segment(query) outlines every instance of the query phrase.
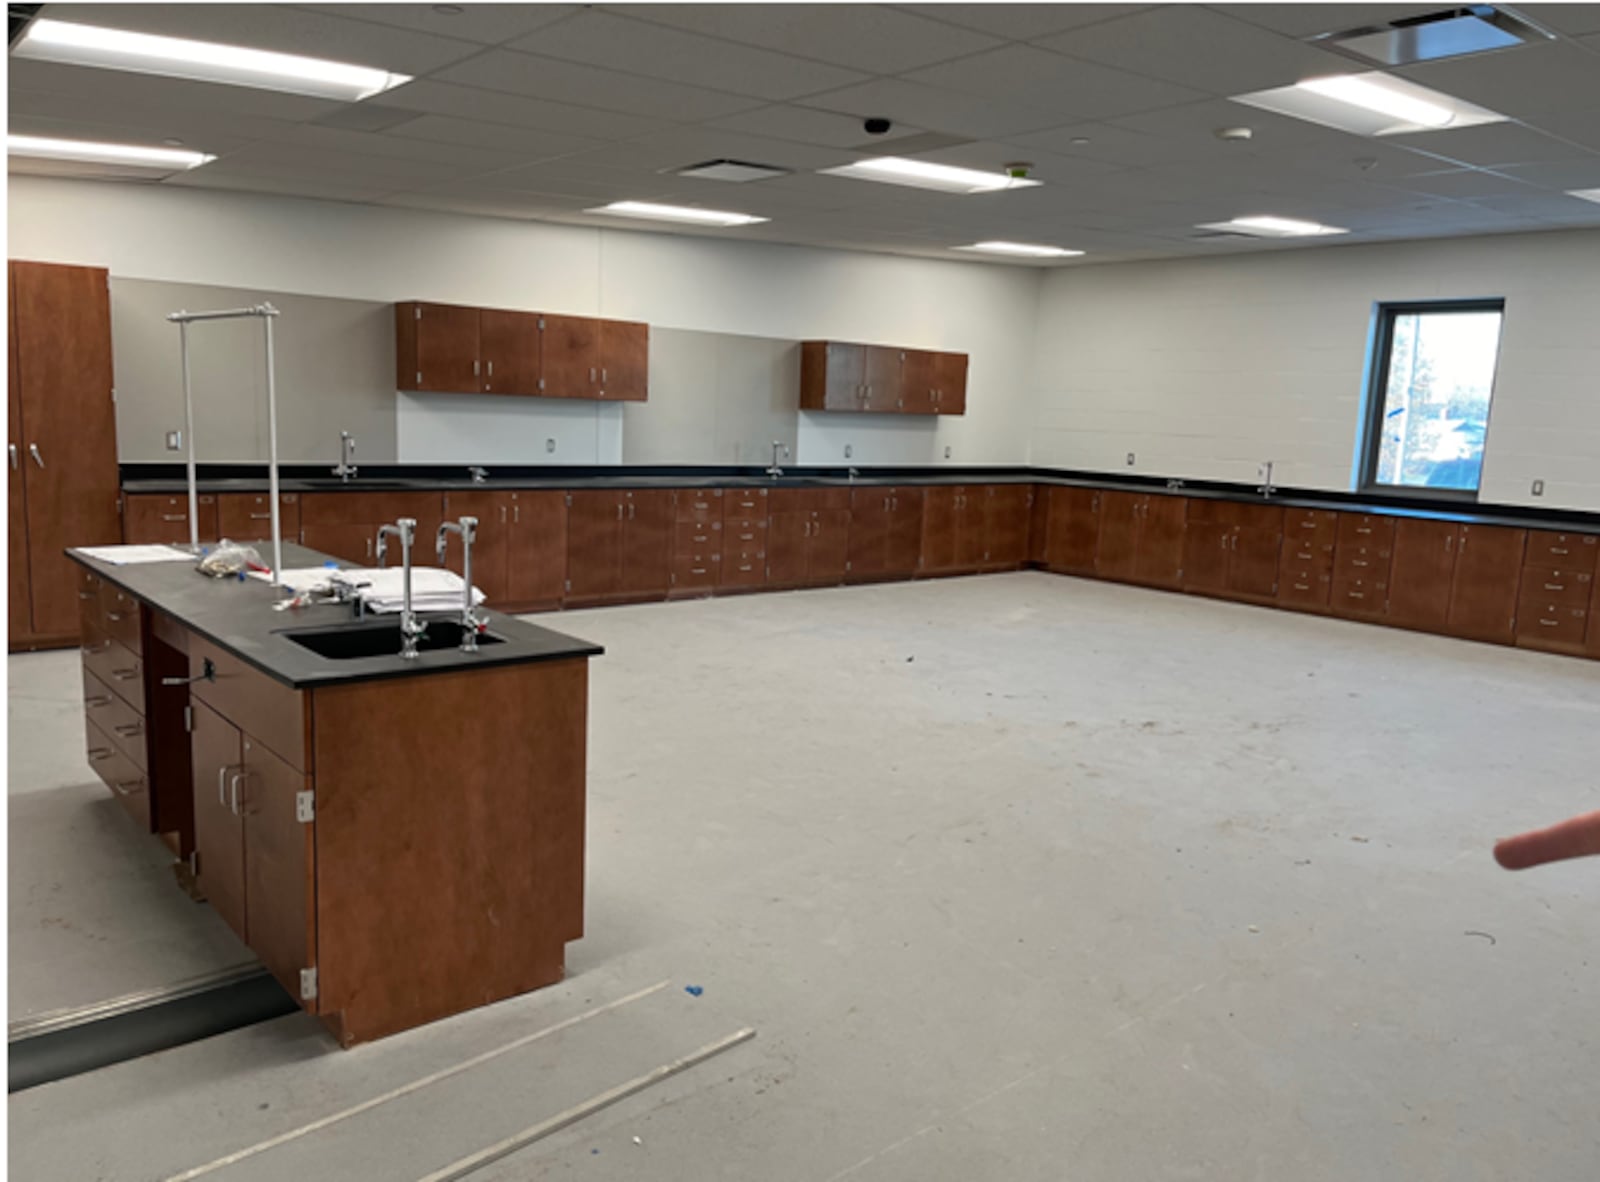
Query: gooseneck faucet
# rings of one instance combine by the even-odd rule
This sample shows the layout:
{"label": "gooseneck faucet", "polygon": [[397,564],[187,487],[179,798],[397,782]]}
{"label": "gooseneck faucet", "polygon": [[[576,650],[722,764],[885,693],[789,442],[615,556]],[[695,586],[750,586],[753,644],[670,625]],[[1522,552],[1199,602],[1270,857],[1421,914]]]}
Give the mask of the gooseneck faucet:
{"label": "gooseneck faucet", "polygon": [[787,450],[781,441],[773,441],[772,445],[773,453],[771,466],[765,472],[776,481],[784,474],[780,464],[781,453]]}
{"label": "gooseneck faucet", "polygon": [[357,467],[354,462],[355,442],[352,434],[347,431],[340,431],[341,449],[341,462],[332,469],[333,474],[340,477],[341,481],[347,482],[357,475]]}
{"label": "gooseneck faucet", "polygon": [[376,560],[380,568],[385,565],[387,553],[387,540],[389,536],[399,537],[401,543],[403,571],[402,581],[403,591],[400,627],[402,646],[400,656],[404,659],[415,659],[418,655],[418,640],[427,626],[412,609],[412,551],[417,523],[415,519],[402,517],[394,524],[385,524],[379,528],[376,540]]}
{"label": "gooseneck faucet", "polygon": [[443,522],[437,531],[436,551],[439,564],[444,566],[448,534],[453,531],[461,536],[463,552],[463,599],[461,615],[462,638],[459,647],[462,652],[478,652],[478,634],[486,621],[476,612],[473,600],[472,567],[472,549],[478,523],[476,517],[464,516],[457,522]]}
{"label": "gooseneck faucet", "polygon": [[1264,483],[1256,489],[1268,500],[1276,490],[1273,484],[1273,474],[1274,462],[1269,460],[1260,465],[1260,474]]}

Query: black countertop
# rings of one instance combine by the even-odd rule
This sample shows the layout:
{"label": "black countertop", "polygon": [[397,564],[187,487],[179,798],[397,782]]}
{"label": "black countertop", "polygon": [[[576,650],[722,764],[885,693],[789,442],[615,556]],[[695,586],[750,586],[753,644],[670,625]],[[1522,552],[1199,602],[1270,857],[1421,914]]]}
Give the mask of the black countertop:
{"label": "black countertop", "polygon": [[[484,608],[489,634],[502,640],[470,655],[453,648],[421,652],[413,661],[395,655],[339,660],[323,657],[287,638],[286,632],[399,620],[396,614],[356,621],[351,605],[319,605],[279,611],[272,606],[284,596],[280,590],[257,579],[219,579],[200,574],[191,563],[178,561],[117,566],[69,549],[68,555],[98,576],[174,619],[280,682],[300,690],[372,680],[459,672],[504,665],[602,655],[602,647]],[[302,546],[284,543],[283,558],[286,569],[314,567],[336,560]],[[455,619],[457,614],[432,613],[426,618]]]}
{"label": "black countertop", "polygon": [[[1179,495],[1192,498],[1264,503],[1294,508],[1366,512],[1421,519],[1600,534],[1600,514],[1578,511],[1291,488],[1277,489],[1269,500],[1245,485],[1012,467],[951,469],[945,468],[869,469],[853,478],[841,469],[794,469],[775,480],[749,468],[670,468],[542,467],[502,468],[478,484],[465,475],[466,466],[389,465],[370,467],[349,483],[325,475],[326,468],[298,466],[284,468],[280,485],[281,492],[410,492],[736,487],[808,488],[1025,483]],[[122,486],[125,492],[177,495],[188,491],[180,465],[124,465]],[[205,466],[197,489],[207,493],[257,493],[267,491],[267,479],[260,466]]]}

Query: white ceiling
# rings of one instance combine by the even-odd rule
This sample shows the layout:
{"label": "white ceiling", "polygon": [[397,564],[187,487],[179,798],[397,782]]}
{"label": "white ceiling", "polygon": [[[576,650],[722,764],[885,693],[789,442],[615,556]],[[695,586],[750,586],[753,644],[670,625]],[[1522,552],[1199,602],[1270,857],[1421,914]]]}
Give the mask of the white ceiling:
{"label": "white ceiling", "polygon": [[[1267,213],[1347,226],[1353,233],[1319,243],[1420,238],[1600,225],[1600,205],[1565,196],[1565,190],[1600,188],[1600,4],[1529,4],[1514,9],[1558,35],[1550,42],[1396,71],[1412,80],[1512,116],[1509,123],[1368,140],[1225,101],[1227,96],[1362,67],[1304,38],[1451,6],[1430,4],[829,4],[468,5],[454,15],[427,4],[47,4],[44,16],[344,60],[415,75],[414,82],[354,105],[242,88],[10,59],[9,115],[12,132],[157,144],[176,139],[219,159],[158,183],[596,225],[652,226],[583,213],[584,208],[617,199],[668,201],[759,214],[771,221],[735,230],[671,231],[971,260],[949,248],[994,237],[1055,244],[1089,252],[1071,264],[1302,247],[1305,243],[1205,237],[1196,224]],[[961,197],[816,174],[816,170],[895,151],[985,169],[1027,160],[1042,188]],[[677,177],[671,171],[721,156],[790,168],[790,175],[744,185]],[[1220,142],[1215,129],[1239,124],[1255,129],[1248,144]],[[892,119],[890,134],[871,138],[861,126],[868,115]],[[14,158],[12,172],[64,170]]]}

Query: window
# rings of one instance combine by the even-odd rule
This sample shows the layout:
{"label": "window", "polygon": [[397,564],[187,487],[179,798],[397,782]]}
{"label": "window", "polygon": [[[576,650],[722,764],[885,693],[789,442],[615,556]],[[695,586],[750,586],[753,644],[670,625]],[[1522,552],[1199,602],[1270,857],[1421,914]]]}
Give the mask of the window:
{"label": "window", "polygon": [[1369,406],[1361,484],[1368,491],[1409,490],[1442,497],[1474,498],[1478,491],[1504,307],[1502,300],[1381,305],[1373,368],[1368,380]]}

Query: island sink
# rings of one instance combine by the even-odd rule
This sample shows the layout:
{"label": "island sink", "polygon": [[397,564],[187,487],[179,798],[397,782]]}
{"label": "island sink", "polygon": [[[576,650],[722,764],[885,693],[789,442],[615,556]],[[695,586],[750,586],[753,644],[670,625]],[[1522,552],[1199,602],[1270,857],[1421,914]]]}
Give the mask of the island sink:
{"label": "island sink", "polygon": [[[282,631],[280,635],[322,657],[331,660],[352,660],[399,655],[403,644],[397,619],[365,624]],[[422,652],[459,649],[464,629],[458,620],[431,620],[426,623],[426,629],[417,640],[417,649]],[[503,643],[502,638],[484,631],[476,638],[480,647]]]}

